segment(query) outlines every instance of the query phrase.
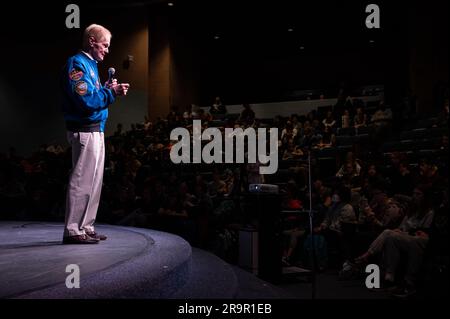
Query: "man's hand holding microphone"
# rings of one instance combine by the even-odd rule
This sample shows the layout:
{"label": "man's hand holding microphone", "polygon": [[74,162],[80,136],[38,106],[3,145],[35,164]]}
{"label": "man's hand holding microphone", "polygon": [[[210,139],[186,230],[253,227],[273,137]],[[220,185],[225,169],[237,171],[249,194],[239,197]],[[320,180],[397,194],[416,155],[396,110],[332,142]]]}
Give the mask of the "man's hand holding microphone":
{"label": "man's hand holding microphone", "polygon": [[108,80],[105,84],[105,87],[112,90],[116,96],[125,96],[130,86],[130,84],[126,83],[119,83],[118,84],[117,79],[113,78],[113,77],[115,73],[115,69],[111,67],[111,68],[108,69],[108,76],[109,74]]}

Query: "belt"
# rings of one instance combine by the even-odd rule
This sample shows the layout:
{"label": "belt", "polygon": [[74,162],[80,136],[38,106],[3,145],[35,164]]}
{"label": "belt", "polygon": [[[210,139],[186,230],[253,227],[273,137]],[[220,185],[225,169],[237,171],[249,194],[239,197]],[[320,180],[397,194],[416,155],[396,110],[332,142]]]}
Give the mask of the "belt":
{"label": "belt", "polygon": [[71,122],[67,121],[66,123],[66,127],[68,131],[75,132],[100,132],[101,130],[100,128],[101,124],[100,122],[94,123],[87,123]]}

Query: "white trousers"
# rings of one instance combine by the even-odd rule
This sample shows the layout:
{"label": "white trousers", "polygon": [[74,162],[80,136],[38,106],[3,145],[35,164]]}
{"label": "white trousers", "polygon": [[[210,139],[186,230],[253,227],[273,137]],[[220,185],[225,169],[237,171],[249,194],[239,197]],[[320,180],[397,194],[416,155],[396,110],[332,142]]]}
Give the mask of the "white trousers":
{"label": "white trousers", "polygon": [[68,236],[81,235],[87,232],[93,232],[102,188],[104,167],[105,149],[103,132],[73,132],[67,131],[67,138],[72,148],[72,170],[67,190],[65,220],[64,236]]}

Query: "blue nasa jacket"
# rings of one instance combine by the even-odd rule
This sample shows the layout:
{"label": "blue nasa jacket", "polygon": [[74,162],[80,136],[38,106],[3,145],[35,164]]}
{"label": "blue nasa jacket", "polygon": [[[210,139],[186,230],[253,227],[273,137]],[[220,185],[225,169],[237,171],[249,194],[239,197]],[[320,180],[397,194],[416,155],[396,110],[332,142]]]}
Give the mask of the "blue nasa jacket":
{"label": "blue nasa jacket", "polygon": [[97,131],[104,132],[105,125],[108,115],[108,106],[116,100],[112,90],[102,86],[100,80],[97,66],[97,62],[89,57],[85,53],[81,52],[74,56],[70,57],[64,67],[62,76],[63,96],[63,103],[62,107],[67,129],[74,132],[90,132]]}

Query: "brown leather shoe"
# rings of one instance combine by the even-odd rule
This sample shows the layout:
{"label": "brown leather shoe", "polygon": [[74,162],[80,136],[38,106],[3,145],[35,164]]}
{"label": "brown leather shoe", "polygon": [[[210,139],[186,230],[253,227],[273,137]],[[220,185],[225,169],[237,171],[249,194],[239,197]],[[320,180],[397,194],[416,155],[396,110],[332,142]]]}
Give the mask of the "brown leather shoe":
{"label": "brown leather shoe", "polygon": [[83,235],[68,236],[64,237],[63,240],[63,244],[97,244],[99,241],[99,239],[93,238],[85,234],[81,234]]}
{"label": "brown leather shoe", "polygon": [[87,233],[88,236],[95,239],[100,240],[106,240],[107,238],[107,236],[105,235],[99,234],[95,232],[90,232],[92,233]]}

